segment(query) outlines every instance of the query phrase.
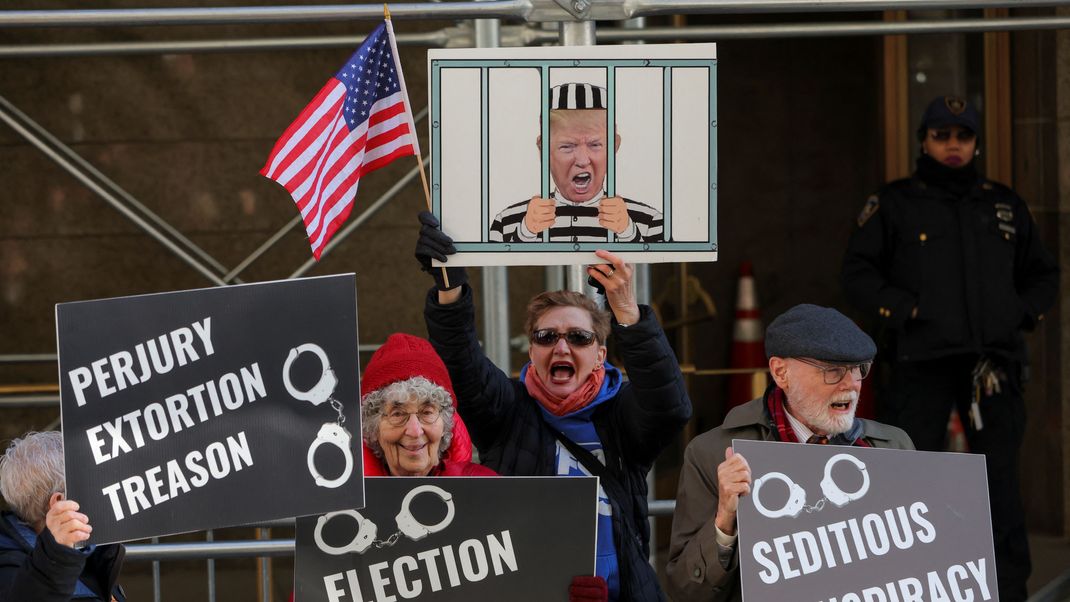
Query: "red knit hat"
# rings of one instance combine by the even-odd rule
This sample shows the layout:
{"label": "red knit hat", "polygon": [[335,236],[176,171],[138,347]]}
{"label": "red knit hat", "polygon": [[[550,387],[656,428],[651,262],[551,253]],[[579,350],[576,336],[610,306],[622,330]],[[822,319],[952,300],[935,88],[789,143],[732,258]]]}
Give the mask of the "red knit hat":
{"label": "red knit hat", "polygon": [[404,333],[391,334],[383,346],[376,350],[362,375],[360,386],[362,398],[368,394],[390,384],[419,376],[423,377],[447,390],[456,405],[456,398],[448,372],[444,364],[431,345],[427,340]]}
{"label": "red knit hat", "polygon": [[[457,401],[447,369],[441,359],[427,340],[409,334],[395,333],[388,338],[385,344],[374,353],[361,378],[361,397],[390,384],[421,376],[442,387],[449,393],[456,409]],[[454,417],[452,440],[442,459],[448,462],[467,463],[472,459],[472,442],[465,425],[458,412]],[[387,476],[389,473],[383,460],[379,458],[364,443],[363,452],[365,476]]]}

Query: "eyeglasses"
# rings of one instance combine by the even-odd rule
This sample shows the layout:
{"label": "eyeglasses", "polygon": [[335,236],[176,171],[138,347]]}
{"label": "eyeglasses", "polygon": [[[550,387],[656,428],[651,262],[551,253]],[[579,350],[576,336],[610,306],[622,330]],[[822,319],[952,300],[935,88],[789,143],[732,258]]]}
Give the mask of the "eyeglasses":
{"label": "eyeglasses", "polygon": [[[943,142],[949,141],[952,135],[950,130],[939,129],[939,130],[930,130],[930,136],[934,141]],[[956,137],[959,142],[968,142],[976,138],[976,133],[970,130],[963,129],[956,132]]]}
{"label": "eyeglasses", "polygon": [[399,427],[408,423],[410,415],[415,415],[422,424],[427,425],[432,425],[438,420],[441,414],[440,408],[435,405],[427,404],[418,409],[416,412],[407,412],[397,406],[384,414],[384,418],[388,424],[395,427]]}
{"label": "eyeglasses", "polygon": [[868,375],[872,366],[872,361],[849,365],[835,365],[829,366],[821,364],[815,361],[804,358],[795,357],[795,359],[801,362],[817,368],[822,371],[823,375],[824,383],[830,385],[840,383],[846,376],[850,370],[857,380],[864,380]]}
{"label": "eyeglasses", "polygon": [[571,347],[585,347],[590,345],[595,342],[596,337],[594,332],[581,329],[573,329],[564,333],[560,333],[553,329],[540,329],[531,333],[530,341],[539,346],[549,347],[554,346],[562,336]]}

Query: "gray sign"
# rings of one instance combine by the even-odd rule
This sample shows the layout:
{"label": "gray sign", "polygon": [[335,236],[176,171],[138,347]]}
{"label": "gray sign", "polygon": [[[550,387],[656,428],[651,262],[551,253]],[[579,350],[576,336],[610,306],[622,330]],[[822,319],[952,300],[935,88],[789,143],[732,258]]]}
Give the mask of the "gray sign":
{"label": "gray sign", "polygon": [[751,494],[741,498],[739,506],[739,557],[745,601],[798,600],[829,602],[917,602],[937,600],[998,600],[993,543],[984,457],[979,455],[734,440],[733,449],[747,458],[753,481]]}
{"label": "gray sign", "polygon": [[363,504],[363,473],[361,461],[355,277],[353,274],[61,304],[56,307],[67,494],[91,520],[93,543],[109,543],[357,507]]}
{"label": "gray sign", "polygon": [[295,576],[296,602],[392,602],[409,599],[440,601],[504,600],[538,602],[567,599],[572,577],[595,574],[596,500],[597,477],[481,477],[425,478],[379,477],[365,479],[368,505],[363,509],[297,518]]}

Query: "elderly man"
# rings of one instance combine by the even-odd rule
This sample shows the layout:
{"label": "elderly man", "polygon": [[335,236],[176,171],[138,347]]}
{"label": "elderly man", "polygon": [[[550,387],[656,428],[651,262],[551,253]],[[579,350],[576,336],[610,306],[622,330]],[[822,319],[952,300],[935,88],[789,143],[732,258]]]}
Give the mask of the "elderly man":
{"label": "elderly man", "polygon": [[90,537],[91,529],[88,517],[80,512],[76,501],[65,499],[63,445],[61,433],[53,432],[31,433],[13,441],[0,461],[0,492],[14,512],[4,512],[0,518],[0,601],[66,602],[73,600],[122,602],[126,596],[116,582],[124,554],[124,547],[117,545],[79,547]]}
{"label": "elderly man", "polygon": [[[618,242],[660,242],[664,239],[662,213],[644,204],[618,196],[606,197],[604,190],[608,156],[607,131],[607,97],[605,89],[591,84],[569,83],[552,87],[550,103],[550,171],[556,190],[549,198],[535,197],[507,207],[495,217],[490,230],[490,240],[496,242],[543,242],[545,230],[551,242],[606,242],[611,231]],[[613,153],[620,147],[621,136],[615,135]],[[542,149],[541,134],[536,140],[537,148]]]}
{"label": "elderly man", "polygon": [[739,497],[750,493],[751,473],[745,458],[731,450],[732,439],[813,443],[913,450],[912,442],[903,430],[854,416],[862,381],[868,373],[877,348],[872,340],[850,320],[834,309],[805,304],[793,307],[773,321],[767,329],[765,345],[773,383],[764,396],[731,410],[722,425],[695,438],[687,447],[681,474],[670,544],[670,558],[667,570],[669,590],[676,602],[691,600],[741,601],[736,516]]}

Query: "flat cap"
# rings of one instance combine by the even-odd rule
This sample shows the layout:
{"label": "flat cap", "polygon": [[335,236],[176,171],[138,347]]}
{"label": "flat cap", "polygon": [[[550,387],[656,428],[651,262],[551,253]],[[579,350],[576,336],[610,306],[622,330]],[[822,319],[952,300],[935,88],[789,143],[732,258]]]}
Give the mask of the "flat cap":
{"label": "flat cap", "polygon": [[876,346],[872,339],[851,320],[835,309],[809,304],[798,304],[777,317],[766,329],[765,346],[767,357],[805,357],[835,363],[858,363],[872,360],[876,353]]}

